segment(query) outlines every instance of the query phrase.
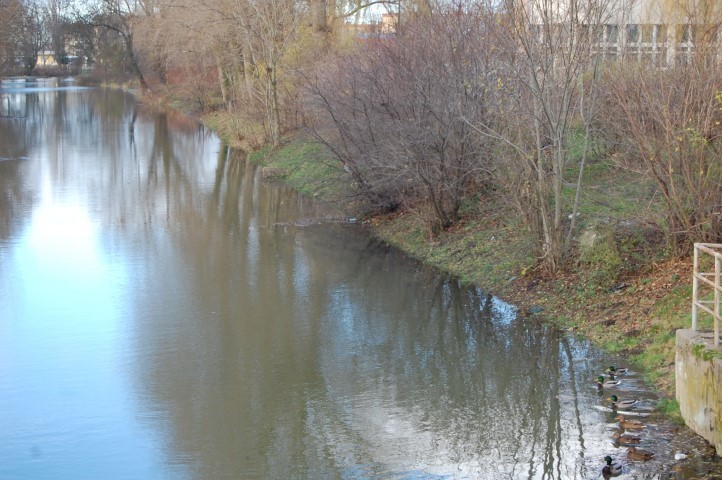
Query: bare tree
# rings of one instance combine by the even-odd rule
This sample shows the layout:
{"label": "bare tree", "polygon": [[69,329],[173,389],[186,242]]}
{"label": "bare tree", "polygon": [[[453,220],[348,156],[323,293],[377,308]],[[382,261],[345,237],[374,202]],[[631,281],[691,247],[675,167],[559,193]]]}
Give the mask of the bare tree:
{"label": "bare tree", "polygon": [[68,63],[66,46],[67,40],[66,36],[68,27],[70,22],[66,15],[68,0],[48,0],[45,6],[45,22],[47,26],[49,41],[49,46],[56,60],[59,65],[65,65]]}
{"label": "bare tree", "polygon": [[84,22],[69,18],[64,30],[66,39],[73,44],[75,53],[80,57],[77,61],[87,65],[92,65],[95,61],[97,54],[97,47],[98,39],[93,26]]}
{"label": "bare tree", "polygon": [[[507,184],[511,198],[525,215],[536,237],[540,262],[547,272],[553,272],[560,268],[569,251],[575,224],[584,165],[590,137],[591,120],[595,112],[596,94],[603,52],[599,41],[608,25],[620,23],[621,13],[614,0],[570,0],[563,2],[548,0],[502,0],[503,14],[499,16],[495,42],[506,66],[500,77],[498,92],[505,100],[505,117],[509,120],[503,132],[484,125],[479,126],[480,133],[500,139],[508,147],[502,158],[500,182]],[[577,127],[583,128],[585,141],[576,184],[576,196],[570,203],[564,194],[565,185],[574,182],[567,179],[571,159],[570,136]]]}
{"label": "bare tree", "polygon": [[685,41],[693,45],[693,50],[679,51],[673,64],[664,69],[651,68],[645,63],[629,63],[611,70],[605,83],[604,112],[615,112],[600,117],[602,128],[611,143],[621,154],[618,165],[653,180],[665,206],[664,214],[670,247],[678,253],[683,253],[691,242],[722,242],[722,171],[719,166],[722,147],[722,68],[715,34],[722,25],[721,6],[716,2],[696,2],[691,8],[676,12],[681,29],[687,29]]}
{"label": "bare tree", "polygon": [[435,229],[448,227],[458,220],[461,203],[489,179],[490,162],[494,141],[478,135],[468,121],[491,124],[496,109],[489,89],[494,83],[496,66],[486,45],[489,41],[487,25],[490,17],[481,9],[464,12],[448,9],[433,17],[419,17],[394,38],[376,40],[354,54],[341,57],[331,65],[325,65],[310,84],[312,115],[317,119],[315,134],[330,150],[352,176],[357,193],[377,209],[392,210],[403,204],[411,207],[428,209],[431,213],[430,224]]}
{"label": "bare tree", "polygon": [[20,0],[10,0],[6,2],[0,2],[0,16],[3,20],[0,24],[0,73],[13,73],[17,68],[17,58],[19,55],[19,46],[18,41],[22,35],[22,26],[24,21],[26,9],[24,3]]}
{"label": "bare tree", "polygon": [[384,5],[392,9],[394,5],[398,11],[399,0],[308,0],[311,24],[313,31],[318,33],[331,34],[336,31],[340,23],[350,18],[357,16],[358,14],[375,5]]}
{"label": "bare tree", "polygon": [[137,79],[142,89],[147,91],[148,85],[143,72],[135,43],[136,26],[140,19],[153,15],[157,7],[156,0],[99,0],[98,2],[86,6],[85,10],[81,11],[76,10],[75,15],[77,21],[113,32],[114,35],[106,36],[107,41],[117,38],[121,45],[130,70]]}
{"label": "bare tree", "polygon": [[300,9],[299,3],[293,0],[248,0],[249,11],[253,13],[247,27],[252,36],[255,40],[256,78],[263,83],[265,93],[264,101],[272,144],[277,147],[280,143],[281,129],[281,119],[279,97],[279,79],[283,72],[284,59],[294,45],[294,41],[297,37],[300,20],[305,16],[305,11]]}
{"label": "bare tree", "polygon": [[45,49],[49,42],[43,13],[40,5],[33,1],[26,4],[20,19],[18,35],[14,40],[19,49],[23,64],[23,74],[30,75],[37,64],[39,54]]}
{"label": "bare tree", "polygon": [[161,84],[165,85],[167,81],[167,73],[169,62],[171,38],[168,38],[172,31],[174,25],[169,15],[169,11],[173,3],[164,1],[148,7],[148,12],[137,17],[134,27],[134,45],[138,53],[142,54],[142,66],[148,67],[157,77]]}

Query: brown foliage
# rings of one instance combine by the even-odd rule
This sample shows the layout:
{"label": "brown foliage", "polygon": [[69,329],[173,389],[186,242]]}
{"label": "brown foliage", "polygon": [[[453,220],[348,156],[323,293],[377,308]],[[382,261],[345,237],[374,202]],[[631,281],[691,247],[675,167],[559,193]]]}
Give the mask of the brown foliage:
{"label": "brown foliage", "polygon": [[665,204],[669,242],[678,250],[692,241],[715,242],[722,241],[720,219],[722,199],[722,166],[720,162],[720,148],[722,144],[722,96],[722,70],[715,60],[698,58],[693,62],[664,70],[652,69],[645,65],[627,66],[612,70],[606,79],[602,126],[617,149],[625,153],[620,159],[619,165],[654,179]]}
{"label": "brown foliage", "polygon": [[400,34],[366,43],[358,52],[337,58],[321,69],[309,84],[308,111],[315,120],[314,133],[331,151],[353,178],[357,193],[373,206],[386,211],[402,205],[431,207],[437,227],[446,228],[457,220],[463,199],[488,179],[492,142],[475,131],[470,125],[482,120],[489,122],[494,113],[490,91],[494,83],[493,68],[484,19],[480,11],[463,13],[450,10],[407,22]]}
{"label": "brown foliage", "polygon": [[25,11],[24,5],[18,0],[10,0],[5,2],[0,2],[0,16],[3,20],[0,23],[0,73],[12,73],[17,69],[16,60],[16,56],[18,53],[18,39],[21,33],[20,28]]}

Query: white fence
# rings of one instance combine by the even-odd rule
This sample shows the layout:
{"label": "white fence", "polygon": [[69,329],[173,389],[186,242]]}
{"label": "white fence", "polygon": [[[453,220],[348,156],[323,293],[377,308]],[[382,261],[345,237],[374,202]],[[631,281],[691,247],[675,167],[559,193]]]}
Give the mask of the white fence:
{"label": "white fence", "polygon": [[[692,330],[696,331],[698,327],[698,315],[700,310],[713,316],[714,325],[714,344],[717,348],[720,344],[720,320],[722,316],[720,305],[722,294],[721,276],[722,266],[722,244],[711,244],[695,243],[694,250],[693,295],[692,318]],[[714,272],[700,272],[701,264],[705,265],[703,269],[711,268],[712,260],[714,264]]]}

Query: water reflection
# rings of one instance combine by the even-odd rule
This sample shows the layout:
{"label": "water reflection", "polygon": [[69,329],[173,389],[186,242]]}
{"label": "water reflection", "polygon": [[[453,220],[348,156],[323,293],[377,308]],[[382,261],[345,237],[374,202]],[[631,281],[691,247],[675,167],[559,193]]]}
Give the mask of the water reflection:
{"label": "water reflection", "polygon": [[[590,383],[606,359],[584,343],[517,316],[514,308],[476,289],[466,287],[422,267],[345,225],[317,222],[327,211],[286,189],[265,185],[243,155],[222,146],[214,136],[183,116],[149,111],[117,91],[51,90],[0,93],[4,106],[0,129],[0,190],[0,411],[0,478],[11,478],[125,478],[598,478],[605,453],[619,454],[609,440],[611,416],[596,409],[603,401]],[[639,382],[630,378],[624,388],[637,389]],[[661,461],[645,467],[650,472],[660,469]]]}

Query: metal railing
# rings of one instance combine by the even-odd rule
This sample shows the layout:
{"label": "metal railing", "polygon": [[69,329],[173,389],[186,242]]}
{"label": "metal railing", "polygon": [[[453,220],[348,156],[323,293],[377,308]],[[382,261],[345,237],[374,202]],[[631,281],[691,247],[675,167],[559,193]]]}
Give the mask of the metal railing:
{"label": "metal railing", "polygon": [[[722,287],[720,279],[722,270],[722,244],[714,244],[694,243],[693,297],[692,314],[692,330],[697,332],[698,322],[698,315],[699,309],[713,316],[714,324],[714,344],[716,348],[720,345],[720,326],[722,315],[722,311],[720,305]],[[711,256],[714,261],[714,272],[700,272],[700,254],[705,254]],[[713,300],[700,300],[700,294],[702,291],[702,298],[706,298],[710,293],[711,287],[713,295]]]}

